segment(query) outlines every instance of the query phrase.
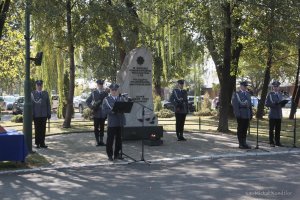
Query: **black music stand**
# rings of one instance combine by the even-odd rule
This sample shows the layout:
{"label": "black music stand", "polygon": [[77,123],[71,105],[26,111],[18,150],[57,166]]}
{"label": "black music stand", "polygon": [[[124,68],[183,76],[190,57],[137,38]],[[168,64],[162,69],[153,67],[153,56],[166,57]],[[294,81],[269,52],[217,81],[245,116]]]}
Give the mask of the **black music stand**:
{"label": "black music stand", "polygon": [[296,109],[295,110],[294,117],[294,121],[293,136],[294,134],[293,139],[293,148],[296,148],[296,121],[297,121],[296,117],[298,106],[294,100],[292,100],[292,107],[294,103],[294,105]]}
{"label": "black music stand", "polygon": [[[133,102],[115,102],[115,103],[112,109],[113,112],[122,114],[126,113],[130,113],[133,105]],[[121,125],[121,150],[120,154],[121,159],[123,159],[123,155],[129,158],[135,162],[137,162],[138,161],[128,155],[124,153],[123,152],[123,146],[122,148],[123,144],[122,145],[123,141],[123,125]]]}
{"label": "black music stand", "polygon": [[[144,126],[145,114],[145,108],[151,111],[153,111],[152,109],[146,106],[139,102],[133,102],[139,104],[142,108],[142,119],[141,119],[143,129],[144,128],[147,128]],[[150,164],[150,162],[145,160],[144,155],[144,140],[145,138],[143,134],[142,139],[142,150],[141,159],[135,162],[141,162],[139,161],[146,163],[146,164]],[[149,139],[149,135],[146,134],[147,138],[145,139]]]}

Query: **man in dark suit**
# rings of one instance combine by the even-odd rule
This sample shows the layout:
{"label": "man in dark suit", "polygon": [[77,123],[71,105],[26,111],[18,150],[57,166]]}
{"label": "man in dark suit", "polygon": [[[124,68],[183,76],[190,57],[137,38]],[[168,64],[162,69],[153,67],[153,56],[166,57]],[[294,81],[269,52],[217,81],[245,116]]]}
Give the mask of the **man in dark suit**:
{"label": "man in dark suit", "polygon": [[[279,81],[275,81],[272,83],[272,87],[273,91],[268,94],[267,97],[265,105],[270,108],[269,117],[269,138],[270,146],[272,147],[279,146],[283,146],[280,142],[281,121],[282,117],[282,105],[279,103],[284,99],[280,91],[279,93],[279,87],[280,83]],[[274,141],[274,128],[275,130],[275,144]]]}
{"label": "man in dark suit", "polygon": [[37,80],[36,83],[36,90],[31,93],[32,104],[33,114],[33,118],[35,130],[35,140],[36,148],[45,148],[49,147],[45,144],[46,120],[51,118],[51,112],[50,101],[49,96],[47,91],[43,91],[43,81],[41,80]]}
{"label": "man in dark suit", "polygon": [[102,104],[103,100],[108,94],[104,88],[103,86],[104,82],[104,80],[98,80],[96,81],[97,85],[97,89],[93,91],[86,101],[88,107],[93,110],[94,127],[94,131],[96,142],[96,146],[105,146],[105,143],[103,142],[104,132],[104,128],[105,124],[106,116],[103,112],[102,108]]}
{"label": "man in dark suit", "polygon": [[180,141],[186,141],[186,140],[183,136],[184,127],[186,116],[188,112],[188,104],[187,91],[183,89],[184,85],[184,80],[178,80],[177,83],[177,88],[173,90],[171,95],[170,98],[170,102],[174,105],[176,121],[176,132],[177,140]]}
{"label": "man in dark suit", "polygon": [[249,126],[249,123],[252,118],[253,114],[252,110],[251,97],[247,90],[248,83],[247,81],[243,81],[241,82],[240,83],[240,90],[234,93],[232,97],[232,104],[234,113],[237,120],[238,125],[237,128],[237,136],[239,144],[239,148],[244,149],[251,149],[251,148],[246,142],[247,131]]}
{"label": "man in dark suit", "polygon": [[[114,106],[115,102],[126,101],[123,97],[119,95],[119,90],[118,92],[119,85],[113,83],[109,86],[110,90],[110,95],[107,96],[104,100],[102,105],[104,113],[107,114],[107,120],[108,118],[107,127],[107,139],[106,150],[108,157],[108,161],[113,161],[113,156],[114,154],[114,159],[122,159],[120,152],[122,147],[121,130],[121,129],[125,124],[126,123],[124,114],[122,113],[116,113],[112,111],[112,110]],[[115,148],[113,152],[113,147],[114,139],[115,137]]]}

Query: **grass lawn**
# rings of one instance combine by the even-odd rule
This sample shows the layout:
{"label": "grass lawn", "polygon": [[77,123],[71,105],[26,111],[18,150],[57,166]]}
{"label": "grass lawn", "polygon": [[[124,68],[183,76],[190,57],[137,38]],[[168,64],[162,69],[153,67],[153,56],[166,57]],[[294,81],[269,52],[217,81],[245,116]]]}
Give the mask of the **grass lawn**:
{"label": "grass lawn", "polygon": [[23,169],[35,168],[40,167],[44,167],[50,164],[46,159],[46,158],[42,156],[37,153],[33,153],[28,155],[25,162],[24,163],[20,162],[16,162],[8,161],[0,162],[0,171],[8,170]]}

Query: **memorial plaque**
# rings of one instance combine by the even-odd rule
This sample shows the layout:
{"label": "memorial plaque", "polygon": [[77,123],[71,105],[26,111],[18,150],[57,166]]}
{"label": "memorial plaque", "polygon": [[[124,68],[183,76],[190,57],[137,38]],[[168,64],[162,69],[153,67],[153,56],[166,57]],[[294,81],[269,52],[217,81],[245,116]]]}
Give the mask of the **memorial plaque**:
{"label": "memorial plaque", "polygon": [[[152,84],[152,57],[151,53],[148,49],[144,48],[138,48],[129,52],[127,56],[125,57],[124,62],[120,70],[117,75],[117,82],[120,86],[120,93],[127,93],[134,103],[130,114],[125,114],[126,120],[126,127],[149,126],[157,126],[157,119],[153,111],[154,105],[153,107]],[[144,109],[144,120],[142,115],[143,111],[143,106],[145,106]]]}

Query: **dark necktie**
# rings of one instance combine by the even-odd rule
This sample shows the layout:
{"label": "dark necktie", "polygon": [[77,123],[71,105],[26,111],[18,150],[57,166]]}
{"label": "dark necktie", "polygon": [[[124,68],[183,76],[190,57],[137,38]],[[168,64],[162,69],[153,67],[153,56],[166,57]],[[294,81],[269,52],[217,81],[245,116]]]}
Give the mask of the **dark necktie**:
{"label": "dark necktie", "polygon": [[247,97],[246,92],[242,92],[243,94],[244,99],[247,100]]}

